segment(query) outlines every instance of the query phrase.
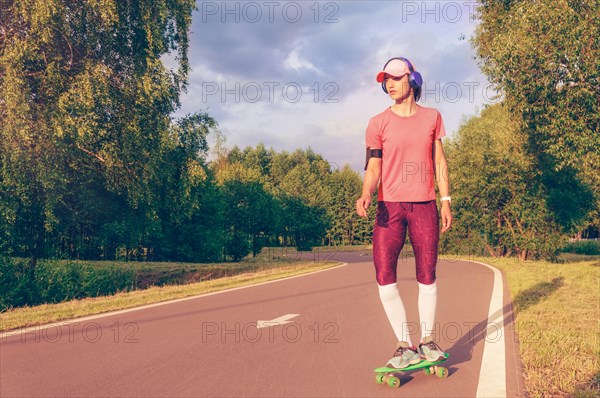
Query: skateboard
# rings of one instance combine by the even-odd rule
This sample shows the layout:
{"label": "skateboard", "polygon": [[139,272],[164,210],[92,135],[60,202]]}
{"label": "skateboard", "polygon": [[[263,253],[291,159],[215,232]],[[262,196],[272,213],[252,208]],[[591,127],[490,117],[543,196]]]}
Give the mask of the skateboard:
{"label": "skateboard", "polygon": [[400,369],[385,367],[381,367],[374,370],[376,374],[376,382],[379,384],[386,384],[390,387],[395,388],[399,388],[401,384],[401,380],[400,377],[403,373],[415,370],[424,369],[424,372],[428,375],[432,375],[434,374],[441,378],[446,378],[448,375],[448,369],[438,365],[444,362],[448,359],[449,355],[445,352],[445,360],[437,361],[432,362],[425,360],[413,365],[409,365],[408,367]]}

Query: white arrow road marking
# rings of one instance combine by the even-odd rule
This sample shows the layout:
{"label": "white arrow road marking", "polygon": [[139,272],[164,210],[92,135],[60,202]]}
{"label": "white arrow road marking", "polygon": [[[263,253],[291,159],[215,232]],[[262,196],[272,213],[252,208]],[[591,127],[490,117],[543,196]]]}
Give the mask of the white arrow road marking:
{"label": "white arrow road marking", "polygon": [[289,323],[293,322],[288,320],[290,319],[299,316],[299,314],[287,314],[272,320],[268,321],[261,320],[257,321],[257,329],[262,328],[276,326]]}

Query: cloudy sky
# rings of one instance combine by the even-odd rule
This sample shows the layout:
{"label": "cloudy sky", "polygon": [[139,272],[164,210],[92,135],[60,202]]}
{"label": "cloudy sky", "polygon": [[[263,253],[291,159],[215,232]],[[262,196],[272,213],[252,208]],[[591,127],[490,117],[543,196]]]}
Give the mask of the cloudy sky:
{"label": "cloudy sky", "polygon": [[189,53],[192,70],[190,74],[188,92],[182,96],[182,106],[177,115],[195,112],[207,112],[217,120],[230,148],[252,146],[262,143],[279,151],[311,148],[331,162],[333,167],[341,167],[347,163],[362,174],[364,158],[364,134],[369,118],[384,110],[391,102],[374,78],[389,58],[399,56],[409,58],[424,77],[425,85],[420,104],[440,109],[449,136],[456,132],[463,118],[477,114],[485,104],[493,103],[493,91],[477,65],[469,40],[477,25],[474,1],[233,1],[199,1],[194,15]]}

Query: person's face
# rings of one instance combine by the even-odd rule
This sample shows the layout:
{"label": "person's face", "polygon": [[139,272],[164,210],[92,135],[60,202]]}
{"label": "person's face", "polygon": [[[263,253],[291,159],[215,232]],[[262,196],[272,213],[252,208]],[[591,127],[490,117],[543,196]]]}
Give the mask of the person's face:
{"label": "person's face", "polygon": [[407,98],[410,94],[410,86],[408,82],[408,74],[405,74],[402,76],[397,77],[386,74],[384,78],[385,82],[386,88],[391,99],[395,101],[402,101]]}

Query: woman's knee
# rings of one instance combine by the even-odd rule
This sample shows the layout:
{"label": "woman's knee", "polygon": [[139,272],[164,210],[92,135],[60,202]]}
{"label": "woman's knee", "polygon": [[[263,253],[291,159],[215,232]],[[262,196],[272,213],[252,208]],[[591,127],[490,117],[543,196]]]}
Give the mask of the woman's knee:
{"label": "woman's knee", "polygon": [[385,271],[377,271],[376,274],[376,279],[379,286],[382,286],[396,283],[397,281],[396,273],[395,272]]}

